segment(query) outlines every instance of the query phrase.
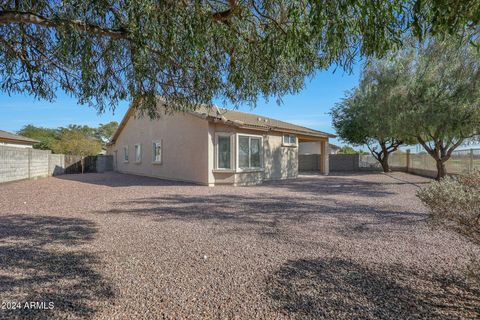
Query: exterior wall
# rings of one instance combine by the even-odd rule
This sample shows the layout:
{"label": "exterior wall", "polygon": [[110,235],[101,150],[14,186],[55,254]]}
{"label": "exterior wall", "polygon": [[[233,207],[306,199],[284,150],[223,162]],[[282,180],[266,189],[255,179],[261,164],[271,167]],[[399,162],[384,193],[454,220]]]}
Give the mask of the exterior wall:
{"label": "exterior wall", "polygon": [[320,154],[321,146],[320,147],[320,142],[300,142],[299,145],[299,149],[298,151],[299,155],[305,155],[316,154]]}
{"label": "exterior wall", "polygon": [[[209,185],[231,184],[236,185],[246,185],[257,184],[267,180],[274,180],[296,178],[298,175],[298,147],[284,146],[282,144],[283,135],[280,133],[267,133],[256,131],[238,129],[218,123],[210,123],[208,133],[209,137],[208,142],[208,151],[209,155],[208,168],[208,173]],[[233,163],[233,169],[228,171],[222,170],[215,170],[215,133],[217,132],[236,134],[258,135],[263,137],[263,166],[262,170],[246,171],[242,172],[237,169],[237,139],[233,139],[232,149]]]}
{"label": "exterior wall", "polygon": [[15,143],[0,141],[0,146],[12,147],[23,148],[33,148],[33,146],[29,144],[25,144]]}
{"label": "exterior wall", "polygon": [[[202,184],[208,184],[208,122],[204,120],[187,113],[178,113],[173,115],[163,115],[159,120],[151,120],[147,117],[139,118],[131,117],[128,121],[114,144],[108,148],[108,154],[113,155],[115,170],[120,172],[153,177],[191,182]],[[162,164],[152,163],[153,156],[152,145],[153,141],[162,141]],[[135,163],[134,145],[141,144],[141,162]],[[124,163],[123,152],[123,146],[128,146],[129,161]]]}
{"label": "exterior wall", "polygon": [[28,179],[51,176],[52,175],[62,174],[64,169],[64,155],[56,154],[52,156],[51,151],[39,150],[28,148],[23,148],[0,146],[0,183]]}

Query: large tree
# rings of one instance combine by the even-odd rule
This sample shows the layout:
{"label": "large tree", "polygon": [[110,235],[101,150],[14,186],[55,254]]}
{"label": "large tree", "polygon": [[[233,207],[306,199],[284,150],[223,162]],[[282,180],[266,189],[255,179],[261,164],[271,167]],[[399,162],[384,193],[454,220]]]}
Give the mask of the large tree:
{"label": "large tree", "polygon": [[466,140],[480,133],[480,52],[471,47],[466,41],[458,41],[454,39],[437,39],[433,38],[423,43],[414,45],[404,50],[394,58],[398,69],[403,72],[405,81],[398,89],[398,93],[394,100],[397,104],[398,110],[403,116],[402,127],[410,132],[434,159],[436,164],[438,180],[447,174],[445,163],[450,159],[452,152]]}
{"label": "large tree", "polygon": [[74,129],[63,129],[62,131],[61,138],[54,143],[52,150],[56,153],[81,156],[81,162],[82,174],[84,171],[84,157],[88,156],[97,155],[101,150],[102,145],[100,141],[90,136],[86,130],[79,129],[72,128]]}
{"label": "large tree", "polygon": [[390,154],[398,150],[399,146],[405,143],[413,142],[401,124],[402,116],[398,111],[395,103],[393,103],[394,93],[400,81],[401,74],[390,63],[382,61],[370,61],[365,67],[358,87],[347,93],[345,98],[333,108],[331,113],[334,128],[342,140],[354,145],[366,145],[374,157],[381,165],[384,172],[390,172],[389,161]]}
{"label": "large tree", "polygon": [[[91,104],[101,112],[106,108],[114,108],[119,100],[129,99],[151,116],[156,116],[155,102],[158,95],[165,97],[171,110],[193,107],[198,103],[209,103],[215,98],[222,98],[224,102],[255,104],[258,96],[281,98],[284,94],[297,92],[303,87],[305,77],[310,76],[318,69],[324,69],[334,64],[348,69],[356,55],[367,56],[378,56],[400,46],[405,33],[412,33],[419,37],[428,34],[458,33],[470,29],[477,30],[480,16],[480,3],[476,0],[451,1],[399,0],[390,1],[322,0],[211,0],[201,1],[183,0],[133,0],[129,1],[111,0],[39,0],[35,1],[5,0],[0,3],[0,90],[6,93],[27,93],[43,99],[54,99],[58,88],[74,96],[82,103]],[[471,41],[478,42],[475,34]]]}
{"label": "large tree", "polygon": [[29,124],[22,127],[17,133],[20,135],[34,139],[40,142],[34,145],[34,149],[50,150],[52,149],[53,143],[59,139],[59,130],[50,128],[37,127],[31,124]]}

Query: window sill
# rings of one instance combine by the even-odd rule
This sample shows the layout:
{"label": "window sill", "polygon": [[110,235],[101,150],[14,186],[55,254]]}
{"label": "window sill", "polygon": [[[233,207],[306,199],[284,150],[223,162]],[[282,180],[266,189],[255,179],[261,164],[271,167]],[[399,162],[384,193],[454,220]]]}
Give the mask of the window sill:
{"label": "window sill", "polygon": [[283,144],[282,142],[282,147],[285,147],[296,148],[299,146],[296,144]]}
{"label": "window sill", "polygon": [[264,168],[246,168],[244,169],[239,169],[235,172],[240,173],[244,173],[259,172],[263,172],[264,170]]}
{"label": "window sill", "polygon": [[212,172],[215,173],[235,173],[235,170],[231,169],[213,169]]}
{"label": "window sill", "polygon": [[152,164],[155,165],[160,165],[163,163],[160,161],[152,161]]}
{"label": "window sill", "polygon": [[123,161],[123,163],[129,163],[129,161]]}
{"label": "window sill", "polygon": [[137,164],[141,164],[143,162],[139,161],[135,161],[134,163]]}

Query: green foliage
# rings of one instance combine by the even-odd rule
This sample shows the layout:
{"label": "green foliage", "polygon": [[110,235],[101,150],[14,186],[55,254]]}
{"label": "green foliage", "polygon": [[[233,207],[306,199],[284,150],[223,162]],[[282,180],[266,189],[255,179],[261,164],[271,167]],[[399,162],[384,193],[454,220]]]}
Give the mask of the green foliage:
{"label": "green foliage", "polygon": [[472,48],[465,40],[459,42],[457,39],[430,39],[424,43],[411,45],[395,57],[396,68],[401,74],[403,81],[398,87],[394,100],[399,113],[403,118],[401,123],[405,130],[411,133],[432,157],[436,160],[438,172],[437,179],[446,175],[445,163],[450,157],[453,151],[467,139],[480,132],[480,53]]}
{"label": "green foliage", "polygon": [[344,154],[358,154],[362,152],[364,151],[359,151],[353,150],[355,149],[349,146],[344,146],[339,149],[339,153]]}
{"label": "green foliage", "polygon": [[37,149],[47,150],[51,150],[53,144],[59,137],[59,133],[57,129],[44,128],[40,127],[36,127],[30,124],[29,125],[25,125],[22,129],[17,132],[17,134],[34,139],[39,141],[41,141],[33,146]]}
{"label": "green foliage", "polygon": [[119,124],[115,121],[114,121],[104,124],[100,124],[98,128],[96,128],[95,133],[96,138],[101,141],[103,146],[105,146],[112,137],[118,128]]}
{"label": "green foliage", "polygon": [[400,82],[399,72],[395,70],[395,66],[386,61],[370,61],[365,67],[358,87],[346,94],[345,98],[333,108],[331,113],[334,128],[341,139],[353,145],[366,145],[372,154],[382,165],[385,172],[389,172],[388,161],[389,154],[397,150],[400,145],[406,143],[413,143],[401,122],[403,116],[398,111],[394,93]]}
{"label": "green foliage", "polygon": [[[65,145],[73,145],[73,143],[65,142],[77,137],[86,138],[97,141],[103,147],[106,145],[118,127],[118,123],[114,121],[113,122],[102,124],[95,128],[84,125],[76,125],[72,124],[66,127],[54,128],[56,129],[48,128],[36,127],[30,124],[25,126],[19,131],[17,133],[21,135],[35,139],[41,142],[33,146],[35,149],[52,150],[57,153],[63,153],[63,151],[68,149]],[[77,134],[72,134],[72,132],[79,133]],[[94,153],[97,154],[100,150]]]}
{"label": "green foliage", "polygon": [[61,138],[54,143],[53,146],[52,151],[56,153],[84,156],[96,155],[100,152],[102,147],[101,142],[97,140],[88,135],[85,131],[79,130],[64,130],[62,133]]}
{"label": "green foliage", "polygon": [[418,191],[417,195],[430,210],[432,221],[445,226],[453,228],[470,239],[480,244],[480,173],[478,171],[466,176],[452,177],[446,177],[439,181],[433,182],[426,187]]}
{"label": "green foliage", "polygon": [[[477,30],[480,5],[477,0],[465,0],[461,2],[408,0],[380,1],[327,0],[313,1],[293,0],[229,1],[165,1],[143,0],[121,1],[50,0],[28,1],[5,0],[0,5],[0,90],[8,94],[27,93],[43,99],[53,100],[57,89],[61,89],[77,98],[80,103],[88,103],[102,112],[107,108],[114,108],[120,100],[129,99],[150,116],[157,116],[155,104],[158,95],[165,97],[171,110],[191,108],[200,103],[211,103],[213,98],[222,98],[223,102],[255,104],[259,96],[268,97],[273,96],[279,101],[283,95],[297,92],[304,87],[304,79],[319,69],[325,69],[334,64],[349,70],[355,56],[377,57],[401,46],[405,34],[412,33],[419,37],[430,34],[456,34],[470,29]],[[477,42],[477,34],[472,34],[469,40]]]}

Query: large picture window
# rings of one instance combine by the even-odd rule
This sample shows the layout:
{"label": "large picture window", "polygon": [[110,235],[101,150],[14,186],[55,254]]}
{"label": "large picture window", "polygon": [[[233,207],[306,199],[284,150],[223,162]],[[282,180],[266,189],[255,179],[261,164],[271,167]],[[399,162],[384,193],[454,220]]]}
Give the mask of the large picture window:
{"label": "large picture window", "polygon": [[216,139],[217,152],[216,159],[216,169],[224,169],[228,170],[232,169],[232,143],[230,134],[217,134]]}
{"label": "large picture window", "polygon": [[162,163],[162,141],[156,141],[152,143],[152,162],[154,163],[158,163],[158,164]]}
{"label": "large picture window", "polygon": [[262,157],[261,155],[262,149],[262,137],[253,136],[239,135],[238,140],[238,167],[241,169],[257,169],[262,167],[261,161]]}

